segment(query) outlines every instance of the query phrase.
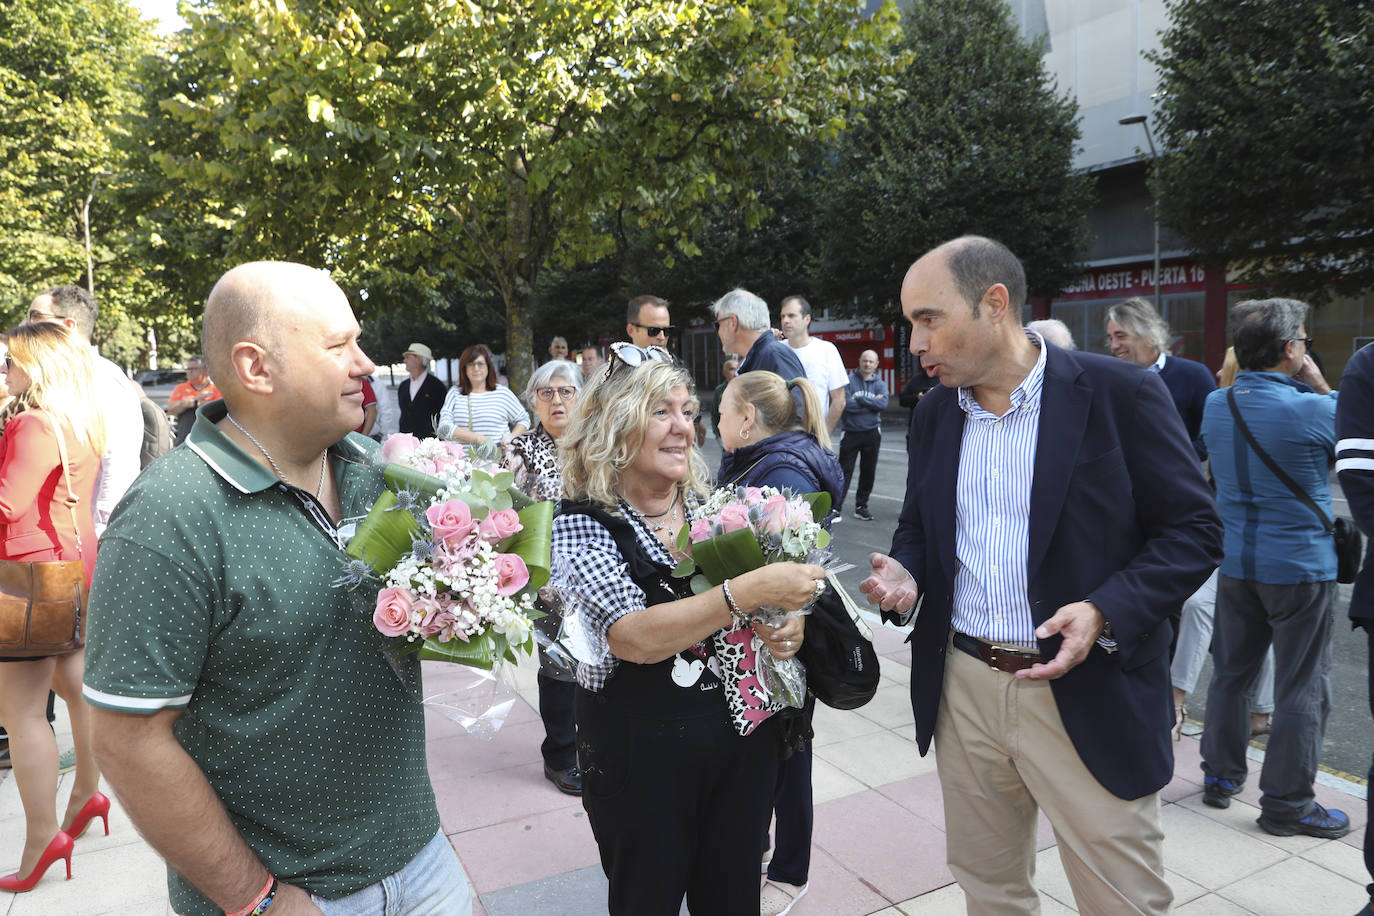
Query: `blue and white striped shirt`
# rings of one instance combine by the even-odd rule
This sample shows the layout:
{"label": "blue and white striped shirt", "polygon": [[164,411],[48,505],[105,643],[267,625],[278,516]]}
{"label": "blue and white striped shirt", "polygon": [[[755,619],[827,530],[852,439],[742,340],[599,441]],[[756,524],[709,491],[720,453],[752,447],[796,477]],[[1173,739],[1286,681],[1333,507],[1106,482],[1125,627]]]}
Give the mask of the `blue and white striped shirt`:
{"label": "blue and white striped shirt", "polygon": [[1035,366],[1010,396],[1011,408],[999,418],[979,405],[970,388],[959,388],[958,403],[967,415],[960,449],[956,501],[956,572],[954,586],[952,627],[956,631],[1001,644],[1036,648],[1035,629],[1027,594],[1028,531],[1031,496],[1046,359],[1042,337],[1031,330],[1026,333],[1040,351]]}

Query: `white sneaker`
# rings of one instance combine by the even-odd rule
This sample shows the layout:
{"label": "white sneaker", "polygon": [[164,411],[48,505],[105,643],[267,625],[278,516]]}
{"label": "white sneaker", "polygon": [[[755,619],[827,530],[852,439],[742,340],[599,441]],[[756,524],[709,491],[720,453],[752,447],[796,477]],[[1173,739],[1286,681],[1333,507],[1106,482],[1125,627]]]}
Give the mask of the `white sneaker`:
{"label": "white sneaker", "polygon": [[799,886],[768,880],[763,886],[761,893],[760,916],[784,916],[791,911],[793,907],[806,893],[809,885],[804,884]]}

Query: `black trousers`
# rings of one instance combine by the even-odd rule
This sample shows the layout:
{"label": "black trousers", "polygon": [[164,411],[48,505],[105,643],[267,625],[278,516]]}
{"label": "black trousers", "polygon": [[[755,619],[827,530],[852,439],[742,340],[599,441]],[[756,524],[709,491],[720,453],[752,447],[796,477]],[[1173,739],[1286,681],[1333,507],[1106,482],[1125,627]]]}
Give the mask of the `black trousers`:
{"label": "black trousers", "polygon": [[570,768],[577,762],[576,751],[576,733],[574,718],[575,683],[556,679],[541,672],[537,675],[539,710],[545,731],[545,738],[541,745],[541,752],[545,765],[551,769],[561,771]]}
{"label": "black trousers", "polygon": [[[814,815],[812,787],[812,740],[807,740],[803,746],[778,763],[774,803],[774,833],[773,854],[766,875],[771,881],[803,886],[808,882]],[[804,714],[809,732],[816,703],[815,696],[808,693]]]}
{"label": "black trousers", "polygon": [[767,829],[778,754],[777,717],[770,717],[745,738],[733,732],[722,702],[712,714],[689,717],[637,715],[618,708],[603,695],[578,687],[576,701],[580,765],[584,773],[583,802],[609,882],[609,916],[678,916],[684,896],[691,916],[758,916],[760,903],[759,838]]}
{"label": "black trousers", "polygon": [[[1364,626],[1368,641],[1368,655],[1367,662],[1369,686],[1369,699],[1371,714],[1374,715],[1374,621],[1365,621]],[[1374,878],[1374,828],[1367,828],[1363,844],[1363,851],[1366,868],[1372,878]],[[1366,804],[1369,816],[1374,819],[1374,792],[1367,796]],[[1371,898],[1371,905],[1374,905],[1374,883],[1370,883],[1366,888]],[[1369,781],[1374,782],[1374,762],[1372,762],[1368,774]]]}
{"label": "black trousers", "polygon": [[852,482],[855,458],[859,457],[859,480],[855,496],[855,507],[866,507],[874,484],[881,440],[880,428],[864,431],[846,431],[841,441],[839,459],[845,480],[840,506],[834,507],[838,510],[842,507]]}

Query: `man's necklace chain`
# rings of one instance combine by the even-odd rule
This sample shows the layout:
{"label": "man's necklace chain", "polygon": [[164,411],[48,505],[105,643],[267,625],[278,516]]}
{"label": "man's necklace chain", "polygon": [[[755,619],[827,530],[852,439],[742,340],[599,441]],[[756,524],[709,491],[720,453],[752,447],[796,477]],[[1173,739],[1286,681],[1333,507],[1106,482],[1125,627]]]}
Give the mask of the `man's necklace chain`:
{"label": "man's necklace chain", "polygon": [[[246,429],[230,415],[226,413],[226,418],[237,429],[244,434],[265,457],[276,476],[284,482],[290,484],[289,480],[281,470],[268,450]],[[328,450],[322,452],[321,461],[320,477],[314,495],[317,501],[321,496],[327,465]]]}

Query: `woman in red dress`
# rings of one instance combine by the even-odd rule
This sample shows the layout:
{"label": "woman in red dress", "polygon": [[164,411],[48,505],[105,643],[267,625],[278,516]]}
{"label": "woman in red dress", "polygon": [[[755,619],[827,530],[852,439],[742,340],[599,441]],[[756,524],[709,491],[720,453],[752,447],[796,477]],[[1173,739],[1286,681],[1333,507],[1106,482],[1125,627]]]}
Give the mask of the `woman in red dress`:
{"label": "woman in red dress", "polygon": [[[89,587],[97,550],[91,507],[106,432],[92,388],[93,365],[89,349],[58,323],[22,325],[8,333],[7,384],[13,399],[0,414],[0,558],[25,561],[66,560],[83,562]],[[88,708],[82,698],[83,651],[39,658],[0,660],[0,718],[9,733],[12,766],[26,817],[25,843],[17,871],[0,879],[0,890],[29,891],[52,862],[66,858],[69,874],[72,843],[96,816],[102,818],[108,834],[109,799],[99,792],[100,773],[90,752]],[[44,712],[50,686],[66,702],[70,715],[77,762],[72,793],[61,821],[57,816],[58,749]],[[65,472],[59,459],[59,435],[68,457]],[[78,505],[68,506],[68,483]]]}

